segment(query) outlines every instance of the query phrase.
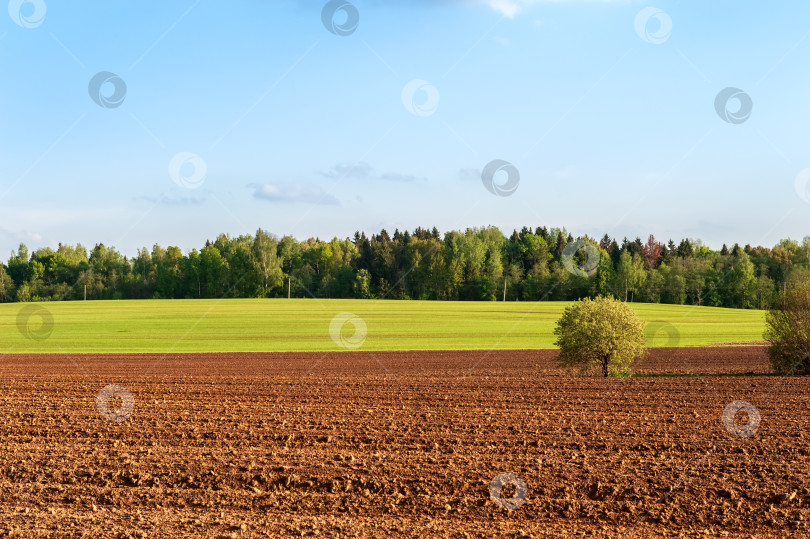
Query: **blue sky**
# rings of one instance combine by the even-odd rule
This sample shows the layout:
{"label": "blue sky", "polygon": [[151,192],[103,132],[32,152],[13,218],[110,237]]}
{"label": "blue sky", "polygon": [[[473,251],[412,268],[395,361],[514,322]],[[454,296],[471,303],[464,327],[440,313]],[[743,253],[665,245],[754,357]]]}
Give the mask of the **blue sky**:
{"label": "blue sky", "polygon": [[[253,233],[259,226],[278,235],[347,237],[356,231],[437,226],[441,231],[494,224],[506,232],[525,226],[564,226],[576,234],[700,238],[713,247],[732,242],[772,245],[781,238],[810,235],[808,193],[802,172],[810,166],[809,3],[586,1],[477,0],[392,2],[355,0],[331,19],[339,28],[354,8],[360,22],[343,36],[330,32],[322,21],[325,1],[60,2],[11,0],[8,16],[0,16],[0,122],[0,259],[22,242],[34,248],[62,243],[113,244],[127,254],[154,243],[191,249],[220,233]],[[480,172],[492,160],[508,161],[520,172],[519,186],[511,196],[497,196],[484,187]],[[714,106],[717,94],[731,86],[749,95],[753,108],[740,124],[724,121]],[[89,83],[101,71],[118,77],[104,85],[91,99]],[[120,81],[126,85],[123,102],[102,106]],[[733,98],[725,109],[734,114],[740,103]]]}

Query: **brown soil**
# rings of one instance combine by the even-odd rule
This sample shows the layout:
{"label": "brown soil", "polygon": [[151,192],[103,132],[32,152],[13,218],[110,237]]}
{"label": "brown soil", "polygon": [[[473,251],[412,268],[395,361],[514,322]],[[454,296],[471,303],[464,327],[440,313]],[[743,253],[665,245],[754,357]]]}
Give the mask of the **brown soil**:
{"label": "brown soil", "polygon": [[[459,351],[284,354],[116,355],[9,355],[0,360],[0,536],[31,537],[354,537],[480,537],[549,536],[642,537],[677,536],[778,537],[810,535],[810,435],[806,434],[810,378],[769,376],[694,376],[611,379],[574,376],[553,368],[553,351]],[[769,370],[763,347],[657,349],[636,367],[639,373],[761,373]],[[755,405],[762,420],[752,437],[730,434],[720,417],[726,406],[739,399]],[[134,396],[134,408],[126,421],[109,420],[97,409],[97,393],[108,384],[119,384]],[[513,485],[503,486],[502,497],[513,497],[513,511],[490,496],[490,483],[501,473],[510,473],[526,483],[525,503]]]}

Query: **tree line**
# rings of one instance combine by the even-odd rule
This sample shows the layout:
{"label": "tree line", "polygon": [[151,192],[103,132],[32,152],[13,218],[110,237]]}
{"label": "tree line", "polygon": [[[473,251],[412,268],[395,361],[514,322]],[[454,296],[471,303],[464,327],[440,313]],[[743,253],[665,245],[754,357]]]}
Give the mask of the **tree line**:
{"label": "tree line", "polygon": [[122,255],[115,248],[99,244],[88,251],[83,245],[59,245],[57,249],[41,248],[31,252],[22,244],[0,268],[0,300],[5,301],[51,301],[89,299],[272,297],[362,298],[437,300],[502,300],[512,301],[573,300],[601,295],[628,301],[704,305],[743,308],[769,308],[789,282],[810,280],[810,236],[800,243],[786,238],[772,248],[732,245],[714,251],[698,240],[661,243],[654,237],[617,240],[607,235],[598,240],[586,236],[575,238],[563,228],[524,228],[507,236],[494,226],[441,233],[435,228],[376,234],[355,233],[354,238],[322,240],[313,237],[302,242],[290,236],[278,237],[259,229],[254,235],[231,236],[224,234],[184,254],[177,246],[142,248],[133,259]]}

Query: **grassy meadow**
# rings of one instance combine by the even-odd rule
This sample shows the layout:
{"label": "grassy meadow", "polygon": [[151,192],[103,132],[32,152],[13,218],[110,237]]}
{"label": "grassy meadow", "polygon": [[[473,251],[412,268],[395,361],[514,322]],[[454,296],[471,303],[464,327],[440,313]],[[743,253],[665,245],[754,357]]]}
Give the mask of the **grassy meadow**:
{"label": "grassy meadow", "polygon": [[[342,349],[330,335],[330,324],[337,313],[350,312],[361,318],[367,329],[361,350],[454,349],[511,349],[554,348],[553,326],[568,302],[472,302],[282,299],[226,299],[222,300],[158,300],[100,301],[21,304],[0,304],[0,348],[5,353],[51,352],[206,352],[249,351],[321,351]],[[648,346],[690,346],[761,340],[765,313],[761,311],[655,304],[631,304],[637,314],[648,322]],[[336,336],[354,342],[355,325],[348,322]]]}

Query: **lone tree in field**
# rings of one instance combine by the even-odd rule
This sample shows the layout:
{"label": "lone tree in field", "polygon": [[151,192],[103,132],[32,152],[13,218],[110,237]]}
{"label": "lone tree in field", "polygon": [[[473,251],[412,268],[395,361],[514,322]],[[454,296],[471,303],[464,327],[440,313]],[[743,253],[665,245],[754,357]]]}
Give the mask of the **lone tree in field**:
{"label": "lone tree in field", "polygon": [[810,282],[804,281],[789,287],[782,294],[775,308],[771,309],[766,316],[766,328],[763,337],[770,342],[769,353],[771,365],[776,372],[783,374],[810,374]]}
{"label": "lone tree in field", "polygon": [[644,328],[645,322],[637,318],[631,309],[623,302],[607,297],[598,297],[594,299],[587,298],[573,304],[565,309],[554,330],[557,339],[555,343],[560,349],[557,361],[561,367],[581,367],[583,373],[599,367],[604,376],[620,376],[628,374],[633,361],[644,353],[645,345]]}

